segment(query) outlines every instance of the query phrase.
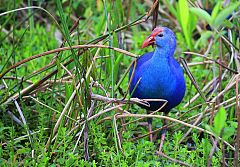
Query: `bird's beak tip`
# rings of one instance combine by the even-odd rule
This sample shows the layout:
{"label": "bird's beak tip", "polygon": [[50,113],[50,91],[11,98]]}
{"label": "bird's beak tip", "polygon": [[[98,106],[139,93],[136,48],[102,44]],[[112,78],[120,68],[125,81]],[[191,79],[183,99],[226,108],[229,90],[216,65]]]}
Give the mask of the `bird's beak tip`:
{"label": "bird's beak tip", "polygon": [[155,41],[154,37],[152,36],[150,36],[143,42],[142,47],[143,48],[144,48],[154,43]]}
{"label": "bird's beak tip", "polygon": [[155,42],[155,36],[161,32],[163,32],[163,29],[160,27],[156,27],[152,32],[152,34],[148,37],[147,38],[143,43],[142,46],[142,48],[144,48],[148,46],[153,45]]}
{"label": "bird's beak tip", "polygon": [[148,46],[149,44],[150,43],[146,40],[145,40],[142,45],[141,48],[144,48]]}

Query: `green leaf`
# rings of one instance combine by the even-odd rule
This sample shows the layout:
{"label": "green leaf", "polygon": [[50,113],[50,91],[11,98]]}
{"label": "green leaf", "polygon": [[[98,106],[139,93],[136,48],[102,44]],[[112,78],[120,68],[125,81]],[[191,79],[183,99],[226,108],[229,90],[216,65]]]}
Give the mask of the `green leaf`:
{"label": "green leaf", "polygon": [[217,113],[214,119],[214,131],[219,137],[220,135],[220,134],[223,128],[226,121],[226,112],[224,108],[222,106]]}
{"label": "green leaf", "polygon": [[92,16],[93,14],[92,9],[91,11],[91,7],[90,7],[86,8],[86,9],[84,13],[84,17],[88,18]]}
{"label": "green leaf", "polygon": [[58,57],[56,60],[56,63],[58,71],[57,75],[60,76],[64,73],[64,71],[61,66],[60,63],[60,61]]}
{"label": "green leaf", "polygon": [[187,0],[179,0],[179,4],[180,18],[182,25],[183,29],[186,31],[188,23],[189,17],[189,8],[187,2]]}
{"label": "green leaf", "polygon": [[213,21],[216,17],[221,6],[221,2],[220,1],[214,6],[211,16],[211,17]]}
{"label": "green leaf", "polygon": [[25,154],[30,152],[31,150],[28,148],[21,148],[17,150],[17,154]]}
{"label": "green leaf", "polygon": [[118,17],[117,21],[118,19],[119,22],[118,23],[120,26],[122,22],[123,24],[124,12],[122,4],[122,1],[121,0],[117,0],[116,2],[115,0],[116,4],[114,6],[116,10],[115,13],[116,17]]}
{"label": "green leaf", "polygon": [[177,7],[178,13],[180,16],[180,21],[181,25],[184,35],[185,39],[190,50],[192,49],[192,42],[191,33],[189,29],[189,25],[188,24],[190,20],[191,22],[189,15],[189,9],[188,5],[187,0],[179,0],[178,8],[179,7],[178,9]]}
{"label": "green leaf", "polygon": [[224,130],[223,138],[224,140],[228,140],[231,136],[235,134],[236,128],[232,127],[225,127]]}
{"label": "green leaf", "polygon": [[191,8],[189,9],[190,11],[191,12],[199,17],[204,20],[211,25],[212,25],[212,19],[210,15],[204,10],[199,8]]}
{"label": "green leaf", "polygon": [[189,33],[193,34],[191,33],[195,30],[197,22],[197,17],[195,15],[191,14],[189,18],[190,18],[189,21],[188,28],[189,26],[188,30],[189,28]]}
{"label": "green leaf", "polygon": [[239,7],[240,3],[240,2],[238,2],[234,4],[229,6],[221,11],[216,17],[214,21],[213,26],[216,28],[218,28],[219,24],[220,26],[224,20],[238,7]]}
{"label": "green leaf", "polygon": [[206,124],[205,127],[206,130],[212,132],[213,132],[213,128],[210,126]]}
{"label": "green leaf", "polygon": [[[115,56],[114,65],[114,70],[113,68],[114,72],[113,70],[114,74],[114,84],[116,83],[118,76],[119,72],[119,68],[121,61],[122,63],[123,55],[118,53],[119,52],[114,52]],[[119,46],[120,48],[119,43],[120,42],[122,41],[118,41],[118,37],[116,32],[115,34],[114,32],[113,41],[114,46]]]}
{"label": "green leaf", "polygon": [[71,93],[69,85],[66,83],[65,84],[65,93],[66,91],[65,98],[65,104],[66,104],[71,95]]}
{"label": "green leaf", "polygon": [[213,35],[213,32],[211,31],[203,31],[201,34],[201,36],[197,41],[194,47],[196,50],[198,47],[205,46],[207,44],[207,40]]}
{"label": "green leaf", "polygon": [[170,12],[177,18],[178,18],[178,16],[177,12],[173,6],[173,4],[168,1],[170,0],[167,0],[165,1],[168,7]]}
{"label": "green leaf", "polygon": [[176,8],[176,13],[177,11],[176,17],[181,27],[182,27],[181,19],[180,18],[180,14],[179,5],[177,3]]}
{"label": "green leaf", "polygon": [[238,123],[234,121],[228,121],[230,122],[230,126],[235,128],[236,129],[238,125]]}

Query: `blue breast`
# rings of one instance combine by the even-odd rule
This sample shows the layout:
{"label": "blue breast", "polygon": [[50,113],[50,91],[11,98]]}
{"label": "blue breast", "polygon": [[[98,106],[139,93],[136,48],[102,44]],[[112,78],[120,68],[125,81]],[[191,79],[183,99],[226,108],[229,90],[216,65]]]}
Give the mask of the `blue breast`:
{"label": "blue breast", "polygon": [[[135,70],[132,81],[130,85],[130,93],[134,98],[147,99],[164,99],[168,101],[167,105],[160,111],[164,112],[168,112],[173,108],[179,104],[182,100],[184,96],[186,88],[184,78],[183,71],[179,63],[175,60],[173,56],[168,56],[170,57],[160,55],[154,56],[154,52],[150,52],[145,54],[138,58]],[[150,102],[150,107],[141,106],[152,111],[159,109],[163,104],[163,102]],[[133,73],[133,64],[130,70],[129,79]],[[141,81],[136,85],[139,80]]]}

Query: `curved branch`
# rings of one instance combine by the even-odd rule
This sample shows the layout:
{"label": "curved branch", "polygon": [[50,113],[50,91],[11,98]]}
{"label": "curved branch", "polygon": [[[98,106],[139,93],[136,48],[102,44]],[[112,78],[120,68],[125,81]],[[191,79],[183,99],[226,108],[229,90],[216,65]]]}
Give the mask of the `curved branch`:
{"label": "curved branch", "polygon": [[117,48],[104,45],[96,45],[90,44],[92,45],[77,45],[69,47],[64,47],[51,50],[35,55],[22,60],[16,63],[7,69],[7,70],[0,74],[0,79],[7,73],[13,69],[25,63],[38,58],[51,54],[58,52],[63,51],[74,49],[78,49],[91,48],[104,48],[111,49],[113,50],[124,54],[135,58],[138,57],[137,55],[122,49]]}

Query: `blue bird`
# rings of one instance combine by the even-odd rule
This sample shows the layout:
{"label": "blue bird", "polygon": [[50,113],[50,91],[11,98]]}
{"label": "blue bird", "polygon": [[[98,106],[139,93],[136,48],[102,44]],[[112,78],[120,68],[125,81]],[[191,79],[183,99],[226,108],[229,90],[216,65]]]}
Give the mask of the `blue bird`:
{"label": "blue bird", "polygon": [[[146,99],[155,99],[154,101],[147,100],[150,105],[149,107],[145,106],[140,106],[147,109],[148,113],[152,111],[158,110],[164,103],[163,101],[156,101],[156,99],[162,99],[167,100],[167,104],[159,111],[168,114],[170,110],[179,104],[182,100],[185,94],[186,89],[183,71],[181,67],[178,62],[174,58],[174,54],[176,47],[176,40],[175,35],[172,30],[166,27],[158,27],[153,30],[151,35],[143,42],[142,48],[151,45],[156,44],[156,48],[154,52],[146,53],[136,60],[136,65],[133,64],[130,70],[129,77],[130,87],[129,91],[133,98]],[[165,119],[164,124],[166,124],[162,131],[162,135],[159,150],[161,152],[162,147],[165,137],[167,123]],[[148,124],[150,141],[154,141],[151,132],[152,132],[152,118],[148,118]]]}

